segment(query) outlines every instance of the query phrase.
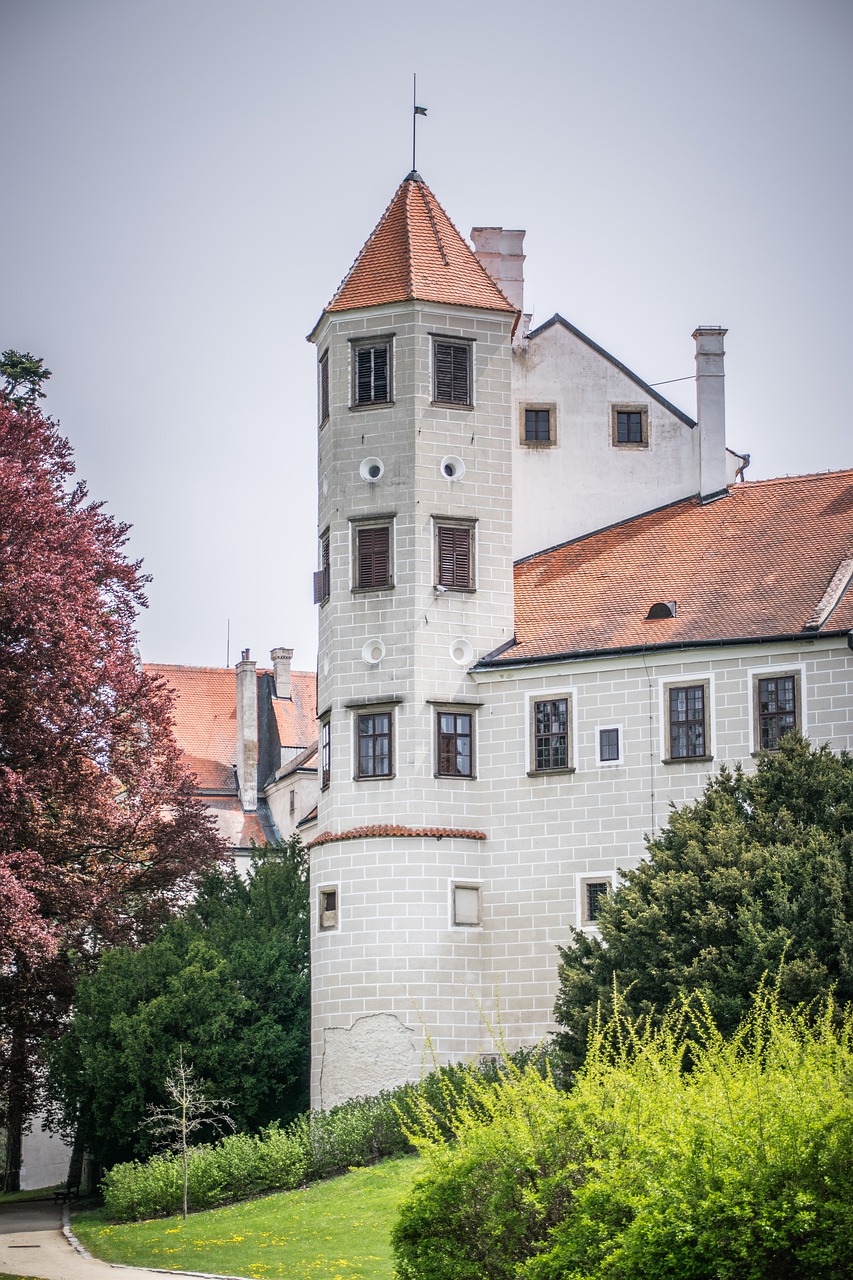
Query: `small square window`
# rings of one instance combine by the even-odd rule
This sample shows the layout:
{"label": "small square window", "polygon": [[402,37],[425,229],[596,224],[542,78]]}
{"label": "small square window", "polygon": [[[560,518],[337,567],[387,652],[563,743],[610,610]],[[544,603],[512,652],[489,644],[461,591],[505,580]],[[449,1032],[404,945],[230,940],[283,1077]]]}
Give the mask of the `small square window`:
{"label": "small square window", "polygon": [[353,389],[352,402],[354,406],[366,406],[391,403],[391,348],[390,341],[360,345],[353,347]]}
{"label": "small square window", "polygon": [[802,703],[799,671],[753,676],[753,737],[755,750],[778,750],[782,737],[787,733],[802,728]]}
{"label": "small square window", "polygon": [[619,447],[647,447],[649,438],[648,429],[648,406],[639,404],[616,404],[611,406],[611,421],[612,445]]}
{"label": "small square window", "polygon": [[548,407],[525,407],[523,411],[524,415],[523,432],[522,441],[527,444],[547,444],[552,442],[552,409]]}
{"label": "small square window", "polygon": [[437,712],[437,776],[469,778],[473,777],[473,714],[447,710]]}
{"label": "small square window", "polygon": [[321,720],[320,732],[321,789],[329,788],[331,777],[331,746],[330,717]]}
{"label": "small square window", "polygon": [[705,679],[688,684],[671,684],[664,686],[664,705],[665,761],[670,762],[689,760],[708,760],[712,758],[710,724],[710,680]]}
{"label": "small square window", "polygon": [[392,776],[392,713],[388,711],[361,713],[356,718],[357,778],[386,778]]}
{"label": "small square window", "polygon": [[532,748],[531,752],[532,766],[531,772],[571,771],[573,764],[571,710],[571,699],[566,697],[534,701],[532,705]]}
{"label": "small square window", "polygon": [[620,731],[618,727],[599,729],[598,734],[599,763],[614,763],[620,761]]}
{"label": "small square window", "polygon": [[479,886],[453,884],[453,925],[457,927],[476,927],[481,925],[481,891]]}
{"label": "small square window", "polygon": [[391,527],[387,524],[375,526],[355,526],[354,531],[355,552],[354,581],[356,589],[363,590],[387,588],[392,585],[391,564]]}
{"label": "small square window", "polygon": [[434,383],[434,402],[467,407],[472,406],[471,381],[471,361],[472,349],[470,344],[435,339],[433,345]]}
{"label": "small square window", "polygon": [[436,523],[436,583],[448,589],[471,590],[474,586],[474,530],[472,526],[460,524],[440,524]]}
{"label": "small square window", "polygon": [[328,931],[338,928],[338,891],[336,887],[327,887],[319,890],[318,914],[319,918],[319,927],[321,931]]}

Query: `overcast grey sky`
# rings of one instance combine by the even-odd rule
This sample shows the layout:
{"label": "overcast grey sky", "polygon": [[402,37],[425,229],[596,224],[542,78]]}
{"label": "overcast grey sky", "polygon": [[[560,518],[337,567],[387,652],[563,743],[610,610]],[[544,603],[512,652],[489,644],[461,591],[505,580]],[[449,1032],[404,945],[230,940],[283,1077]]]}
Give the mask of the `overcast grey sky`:
{"label": "overcast grey sky", "polygon": [[[130,549],[155,577],[139,632],[145,660],[224,665],[229,617],[232,664],[245,646],[263,661],[273,645],[294,645],[299,668],[315,666],[316,620],[310,593],[316,546],[314,352],[304,339],[411,165],[411,72],[430,115],[419,128],[418,168],[463,234],[479,224],[527,228],[526,298],[539,324],[557,310],[650,383],[694,373],[692,330],[699,324],[726,324],[728,443],[752,454],[751,478],[853,466],[850,396],[852,6],[848,0],[622,0],[358,1],[311,5],[265,0],[0,0],[0,115],[4,139],[0,345],[42,354],[53,372],[46,406],[70,438],[91,493],[133,528]],[[660,390],[692,414],[693,384],[677,382]]]}

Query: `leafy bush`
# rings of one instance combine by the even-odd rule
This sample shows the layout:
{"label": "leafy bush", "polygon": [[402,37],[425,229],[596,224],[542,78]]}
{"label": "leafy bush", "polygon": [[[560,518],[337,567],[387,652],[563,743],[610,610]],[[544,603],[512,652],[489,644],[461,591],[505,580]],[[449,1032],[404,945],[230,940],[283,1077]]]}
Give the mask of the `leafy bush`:
{"label": "leafy bush", "polygon": [[476,1083],[449,1118],[457,1141],[449,1147],[429,1113],[422,1114],[417,1142],[424,1154],[426,1172],[403,1207],[394,1238],[399,1276],[409,1280],[640,1280],[640,1276],[664,1280],[849,1280],[853,1273],[853,1014],[841,1019],[828,1001],[817,1016],[781,1010],[776,993],[761,987],[746,1018],[730,1041],[725,1041],[701,1003],[684,1002],[657,1027],[631,1022],[620,1009],[608,1024],[592,1028],[587,1062],[567,1096],[529,1070],[507,1069],[499,1085],[478,1097]]}
{"label": "leafy bush", "polygon": [[[436,1069],[418,1085],[409,1084],[374,1097],[355,1099],[325,1112],[303,1113],[284,1128],[274,1124],[257,1135],[237,1134],[214,1144],[189,1149],[188,1206],[203,1209],[266,1192],[289,1189],[392,1155],[413,1150],[409,1132],[426,1106],[437,1128],[447,1138],[454,1128],[444,1116],[454,1109],[463,1081],[476,1080],[484,1094],[500,1077],[497,1067],[489,1066],[480,1072],[458,1066]],[[179,1155],[117,1164],[106,1174],[102,1184],[107,1214],[119,1222],[170,1214],[181,1210],[182,1180]],[[519,1061],[530,1058],[530,1050],[516,1055]],[[539,1072],[546,1069],[540,1060]]]}

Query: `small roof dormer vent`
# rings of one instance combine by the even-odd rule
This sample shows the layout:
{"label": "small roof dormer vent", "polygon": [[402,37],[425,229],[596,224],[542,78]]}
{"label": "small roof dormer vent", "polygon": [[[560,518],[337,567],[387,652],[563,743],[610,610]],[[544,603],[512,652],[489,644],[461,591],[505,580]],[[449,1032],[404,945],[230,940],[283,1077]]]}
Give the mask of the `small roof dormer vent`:
{"label": "small roof dormer vent", "polygon": [[646,620],[656,620],[676,617],[677,605],[676,601],[670,601],[668,602],[658,602],[653,604],[650,608],[646,616]]}

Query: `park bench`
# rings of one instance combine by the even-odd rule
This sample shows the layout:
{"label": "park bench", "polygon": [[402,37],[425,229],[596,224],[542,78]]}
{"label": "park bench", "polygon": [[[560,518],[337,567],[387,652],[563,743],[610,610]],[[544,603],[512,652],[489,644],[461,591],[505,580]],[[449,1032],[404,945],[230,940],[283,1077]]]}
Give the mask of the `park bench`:
{"label": "park bench", "polygon": [[57,1189],[53,1192],[54,1203],[64,1203],[79,1198],[80,1188],[80,1181],[74,1182],[67,1182],[61,1187]]}

